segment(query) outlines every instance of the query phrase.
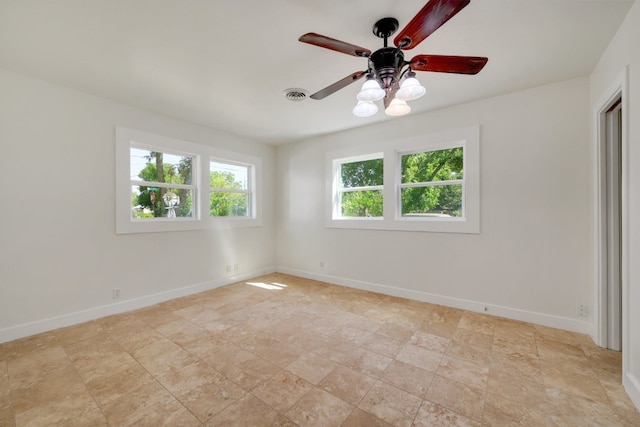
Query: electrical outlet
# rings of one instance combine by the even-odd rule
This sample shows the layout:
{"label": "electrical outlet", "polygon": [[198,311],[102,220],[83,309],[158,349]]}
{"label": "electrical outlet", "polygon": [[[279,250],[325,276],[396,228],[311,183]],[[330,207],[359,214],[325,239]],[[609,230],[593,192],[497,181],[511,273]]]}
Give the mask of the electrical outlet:
{"label": "electrical outlet", "polygon": [[587,317],[588,315],[588,313],[587,306],[583,304],[579,304],[577,307],[576,312],[577,315],[581,317]]}
{"label": "electrical outlet", "polygon": [[325,266],[325,265],[324,261],[321,261],[320,264],[320,269],[324,270]]}
{"label": "electrical outlet", "polygon": [[227,274],[231,273],[231,265],[226,265],[226,272]]}
{"label": "electrical outlet", "polygon": [[234,272],[238,272],[239,268],[239,264],[235,263],[237,264],[234,264]]}
{"label": "electrical outlet", "polygon": [[120,299],[120,289],[117,288],[112,290],[112,296],[114,300],[116,300]]}

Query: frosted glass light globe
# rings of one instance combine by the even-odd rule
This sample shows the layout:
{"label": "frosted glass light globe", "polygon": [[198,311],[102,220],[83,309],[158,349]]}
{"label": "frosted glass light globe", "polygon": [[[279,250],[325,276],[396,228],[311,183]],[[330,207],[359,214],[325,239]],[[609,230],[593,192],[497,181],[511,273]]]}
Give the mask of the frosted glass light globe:
{"label": "frosted glass light globe", "polygon": [[374,102],[368,101],[358,101],[357,105],[353,109],[353,114],[358,117],[368,117],[374,115],[378,110],[378,106],[373,103]]}
{"label": "frosted glass light globe", "polygon": [[403,100],[397,99],[399,98],[394,98],[386,109],[385,113],[390,116],[400,116],[408,114],[411,110],[410,106]]}
{"label": "frosted glass light globe", "polygon": [[384,98],[386,92],[382,89],[377,81],[372,78],[366,80],[356,98],[360,101],[369,101],[374,102]]}
{"label": "frosted glass light globe", "polygon": [[407,101],[414,100],[419,98],[425,94],[426,90],[415,77],[409,76],[401,83],[400,88],[396,93],[396,98],[402,100]]}

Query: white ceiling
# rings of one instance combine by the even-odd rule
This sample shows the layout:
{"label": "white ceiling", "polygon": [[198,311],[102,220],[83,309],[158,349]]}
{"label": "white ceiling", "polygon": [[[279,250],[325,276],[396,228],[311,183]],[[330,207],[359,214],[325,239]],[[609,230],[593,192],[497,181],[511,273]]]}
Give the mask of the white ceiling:
{"label": "white ceiling", "polygon": [[[353,72],[367,69],[367,60],[298,42],[298,36],[311,31],[375,50],[383,44],[371,31],[374,21],[387,16],[398,18],[401,30],[423,6],[427,0],[265,0],[261,1],[177,0],[0,0],[0,67],[243,136],[267,143],[280,143],[391,119],[381,111],[372,118],[356,118],[350,113],[362,80],[320,101],[291,102],[282,95],[285,88],[298,87],[313,93]],[[417,76],[427,90],[425,97],[410,103],[415,113],[589,74],[625,16],[634,0],[472,0],[471,4],[405,56],[430,53],[489,57],[488,65],[476,76],[421,73]]]}

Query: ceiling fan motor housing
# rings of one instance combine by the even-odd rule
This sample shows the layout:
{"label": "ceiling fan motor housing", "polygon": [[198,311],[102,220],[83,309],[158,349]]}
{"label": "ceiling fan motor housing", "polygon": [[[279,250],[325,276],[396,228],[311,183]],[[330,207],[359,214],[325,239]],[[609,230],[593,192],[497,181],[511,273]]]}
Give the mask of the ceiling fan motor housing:
{"label": "ceiling fan motor housing", "polygon": [[385,47],[373,52],[369,58],[369,67],[375,71],[376,78],[383,89],[388,89],[394,85],[398,80],[401,68],[405,65],[404,56],[403,52],[399,49],[395,47]]}

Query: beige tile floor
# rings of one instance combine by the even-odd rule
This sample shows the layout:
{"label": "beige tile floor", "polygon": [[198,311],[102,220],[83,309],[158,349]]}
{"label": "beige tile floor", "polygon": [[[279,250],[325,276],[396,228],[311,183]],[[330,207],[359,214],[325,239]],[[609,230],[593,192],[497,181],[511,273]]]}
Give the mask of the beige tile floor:
{"label": "beige tile floor", "polygon": [[587,336],[445,307],[374,294],[280,274],[273,274],[173,301],[0,345],[0,426],[326,426],[496,426],[519,425],[546,426],[640,426],[640,415],[621,387],[621,354],[598,348]]}

